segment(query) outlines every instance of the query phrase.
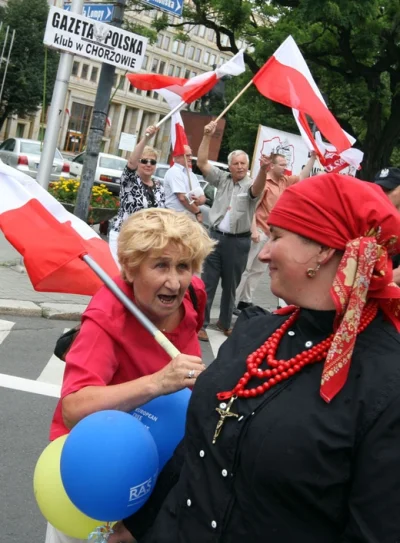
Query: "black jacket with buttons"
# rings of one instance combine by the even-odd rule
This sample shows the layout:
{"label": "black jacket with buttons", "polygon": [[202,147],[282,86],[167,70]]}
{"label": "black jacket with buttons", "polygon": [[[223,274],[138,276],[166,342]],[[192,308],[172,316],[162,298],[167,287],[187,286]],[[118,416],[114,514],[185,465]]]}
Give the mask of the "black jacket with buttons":
{"label": "black jacket with buttons", "polygon": [[[161,474],[152,496],[143,509],[123,522],[141,543],[400,543],[400,334],[379,315],[357,339],[348,379],[342,391],[328,405],[321,399],[319,392],[322,364],[315,364],[257,398],[237,400],[232,410],[240,414],[240,418],[228,418],[215,445],[212,440],[218,418],[216,392],[232,389],[245,371],[245,358],[262,344],[287,317],[269,315],[259,308],[243,311],[231,337],[223,344],[216,360],[198,379],[189,406],[185,439]],[[306,342],[318,343],[332,332],[333,313],[302,310],[299,318],[282,340],[277,357],[287,359],[304,350]]]}

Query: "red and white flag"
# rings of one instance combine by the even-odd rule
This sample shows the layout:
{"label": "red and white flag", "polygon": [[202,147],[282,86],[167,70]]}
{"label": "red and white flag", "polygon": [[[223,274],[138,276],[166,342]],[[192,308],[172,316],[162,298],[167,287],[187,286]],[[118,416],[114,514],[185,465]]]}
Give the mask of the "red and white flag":
{"label": "red and white flag", "polygon": [[231,59],[214,70],[196,76],[190,79],[179,78],[157,74],[148,74],[150,73],[141,74],[131,73],[126,76],[133,87],[143,90],[154,90],[160,93],[160,89],[165,89],[179,96],[183,102],[190,103],[200,98],[212,89],[219,79],[228,75],[235,76],[239,75],[245,71],[245,66],[243,56],[243,50],[241,50]]}
{"label": "red and white flag", "polygon": [[342,129],[337,121],[326,105],[324,100],[299,49],[292,36],[289,36],[253,78],[253,82],[261,94],[274,101],[281,103],[298,111],[301,123],[308,126],[305,115],[309,115],[323,135],[336,149],[338,153],[350,148],[352,144],[348,136]]}
{"label": "red and white flag", "polygon": [[1,188],[0,209],[0,228],[7,239],[22,256],[31,282],[35,290],[45,292],[57,292],[87,295],[92,295],[104,284],[80,257],[86,254],[90,255],[110,276],[118,275],[119,271],[109,249],[108,244],[103,240],[84,222],[69,212],[35,180],[23,173],[0,162],[0,184]]}
{"label": "red and white flag", "polygon": [[[181,115],[179,111],[176,111],[171,118],[171,138],[172,156],[179,156],[185,154],[184,146],[188,144],[188,140]],[[171,110],[175,108],[181,101],[180,96],[167,89],[159,89],[158,92],[167,102]]]}

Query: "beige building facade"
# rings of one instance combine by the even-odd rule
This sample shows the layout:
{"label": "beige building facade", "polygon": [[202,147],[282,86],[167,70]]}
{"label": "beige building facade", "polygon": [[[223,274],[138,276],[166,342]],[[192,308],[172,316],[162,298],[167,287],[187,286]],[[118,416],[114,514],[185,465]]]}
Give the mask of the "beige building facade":
{"label": "beige building facade", "polygon": [[[141,73],[147,72],[189,78],[210,70],[228,60],[229,55],[219,51],[215,43],[215,32],[200,25],[184,29],[190,38],[188,42],[176,41],[174,31],[168,30],[158,33],[157,42],[147,47]],[[104,152],[126,156],[128,152],[119,150],[120,137],[123,132],[137,135],[137,141],[143,136],[147,126],[157,123],[170,111],[165,101],[154,91],[141,91],[132,87],[125,76],[126,72],[116,69],[106,129],[104,135],[102,145]],[[91,121],[101,68],[101,64],[84,57],[74,56],[73,65],[57,145],[60,150],[72,155],[84,150]],[[40,138],[41,128],[45,130],[46,126],[41,126],[42,111],[40,109],[35,116],[24,118],[13,117],[8,119],[0,133],[0,142],[9,137]],[[160,162],[166,161],[170,150],[170,122],[166,121],[161,127],[153,144],[160,152]],[[161,13],[157,9],[142,13],[136,20],[142,24],[150,26],[151,22]],[[191,111],[199,111],[199,104],[190,104]],[[48,2],[62,8],[62,1]]]}

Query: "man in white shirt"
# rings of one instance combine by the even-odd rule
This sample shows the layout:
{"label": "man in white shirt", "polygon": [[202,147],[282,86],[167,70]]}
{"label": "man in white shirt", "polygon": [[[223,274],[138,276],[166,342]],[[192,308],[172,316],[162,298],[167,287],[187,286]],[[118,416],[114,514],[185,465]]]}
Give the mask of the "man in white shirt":
{"label": "man in white shirt", "polygon": [[186,145],[184,148],[185,155],[173,156],[174,164],[167,172],[164,178],[165,204],[166,208],[172,209],[176,211],[185,212],[189,214],[195,219],[202,223],[202,218],[201,211],[199,206],[205,203],[205,198],[204,193],[199,196],[192,196],[189,201],[188,196],[190,192],[201,189],[199,181],[195,174],[192,171],[192,152],[190,147]]}

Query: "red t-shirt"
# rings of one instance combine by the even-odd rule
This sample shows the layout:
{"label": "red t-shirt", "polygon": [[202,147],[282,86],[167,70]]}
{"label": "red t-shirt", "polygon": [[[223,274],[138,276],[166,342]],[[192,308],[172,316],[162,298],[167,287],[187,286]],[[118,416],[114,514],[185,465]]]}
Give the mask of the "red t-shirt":
{"label": "red t-shirt", "polygon": [[[119,384],[157,372],[170,362],[170,357],[158,344],[151,335],[123,305],[106,286],[103,286],[92,299],[88,307],[82,316],[82,325],[79,333],[66,357],[66,363],[60,399],[87,386],[102,386]],[[194,309],[189,293],[187,291],[183,301],[185,312],[184,318],[173,332],[165,334],[181,353],[201,357],[201,350],[197,334],[203,323],[206,295],[203,281],[195,275],[191,280],[196,293],[198,308]],[[61,399],[56,408],[50,428],[50,441],[69,432],[62,420]],[[132,287],[118,277],[115,281],[127,296],[134,301]]]}

